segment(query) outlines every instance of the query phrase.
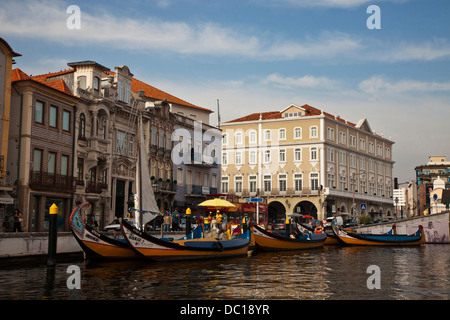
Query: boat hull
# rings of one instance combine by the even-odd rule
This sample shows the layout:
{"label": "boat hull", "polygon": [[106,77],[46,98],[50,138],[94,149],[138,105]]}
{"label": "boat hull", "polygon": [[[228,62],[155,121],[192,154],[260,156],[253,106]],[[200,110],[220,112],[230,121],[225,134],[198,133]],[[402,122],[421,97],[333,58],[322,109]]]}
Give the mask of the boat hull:
{"label": "boat hull", "polygon": [[247,255],[250,242],[250,237],[246,238],[220,241],[213,239],[194,239],[167,241],[168,240],[159,239],[138,230],[126,222],[122,222],[122,230],[125,237],[135,252],[139,257],[157,261],[168,261],[191,260],[221,258]]}
{"label": "boat hull", "polygon": [[317,236],[317,239],[308,240],[298,239],[291,239],[265,230],[258,226],[253,226],[253,232],[255,240],[256,247],[262,250],[267,251],[277,251],[300,250],[311,249],[323,247],[324,244],[327,238],[327,237],[323,232],[322,236]]}
{"label": "boat hull", "polygon": [[342,245],[349,246],[413,246],[420,245],[426,242],[423,230],[420,226],[419,230],[415,234],[411,235],[380,234],[350,234],[343,230],[339,230],[337,226],[333,224],[333,230],[338,240]]}
{"label": "boat hull", "polygon": [[77,231],[72,230],[73,235],[85,253],[87,258],[112,259],[131,259],[137,257],[130,245],[126,242],[110,238],[92,229],[88,226],[84,226],[83,234],[80,235]]}

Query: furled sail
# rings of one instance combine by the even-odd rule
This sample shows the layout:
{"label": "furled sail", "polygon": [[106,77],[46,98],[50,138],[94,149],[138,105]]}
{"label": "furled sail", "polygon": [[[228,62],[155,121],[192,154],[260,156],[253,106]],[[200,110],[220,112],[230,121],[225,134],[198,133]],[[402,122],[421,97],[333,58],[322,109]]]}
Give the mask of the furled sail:
{"label": "furled sail", "polygon": [[138,153],[136,169],[136,187],[135,204],[136,222],[138,229],[142,229],[144,225],[154,219],[159,211],[153,191],[152,185],[149,172],[149,163],[148,165],[143,133],[142,115],[139,115],[139,128]]}

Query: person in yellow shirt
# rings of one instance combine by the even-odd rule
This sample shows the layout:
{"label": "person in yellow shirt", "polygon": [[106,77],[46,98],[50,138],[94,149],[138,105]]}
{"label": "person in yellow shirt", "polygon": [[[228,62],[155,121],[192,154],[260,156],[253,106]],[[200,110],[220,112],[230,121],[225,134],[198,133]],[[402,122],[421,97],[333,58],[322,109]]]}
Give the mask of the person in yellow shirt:
{"label": "person in yellow shirt", "polygon": [[210,217],[211,213],[210,212],[209,216],[205,216],[204,221],[205,230],[207,231],[210,230],[211,216]]}
{"label": "person in yellow shirt", "polygon": [[216,217],[217,225],[217,226],[220,232],[222,232],[222,215],[218,209],[217,211]]}

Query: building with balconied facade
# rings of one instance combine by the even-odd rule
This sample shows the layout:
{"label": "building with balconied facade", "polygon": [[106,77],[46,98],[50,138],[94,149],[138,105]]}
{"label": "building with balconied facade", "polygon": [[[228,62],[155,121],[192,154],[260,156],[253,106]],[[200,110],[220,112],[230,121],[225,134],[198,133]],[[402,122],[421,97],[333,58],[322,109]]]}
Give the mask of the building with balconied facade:
{"label": "building with balconied facade", "polygon": [[367,119],[362,119],[356,124],[308,105],[291,105],[280,111],[256,113],[223,123],[221,127],[223,132],[221,192],[234,193],[242,197],[262,197],[267,199],[269,206],[269,220],[283,218],[293,213],[310,215],[320,220],[339,212],[358,215],[369,213],[374,219],[393,216],[392,186],[393,182],[392,171],[393,167],[392,148],[394,142],[372,131]]}

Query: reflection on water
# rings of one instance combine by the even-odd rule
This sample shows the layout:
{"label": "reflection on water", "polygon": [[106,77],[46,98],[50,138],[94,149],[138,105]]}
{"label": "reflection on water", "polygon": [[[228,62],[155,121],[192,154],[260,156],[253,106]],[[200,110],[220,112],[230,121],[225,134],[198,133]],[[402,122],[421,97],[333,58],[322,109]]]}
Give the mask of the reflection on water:
{"label": "reflection on water", "polygon": [[[450,299],[450,245],[424,245],[419,247],[368,247],[348,247],[328,246],[322,249],[308,251],[273,253],[259,253],[253,256],[232,259],[188,262],[156,263],[141,261],[103,262],[85,262],[80,260],[59,263],[53,268],[49,268],[44,264],[27,264],[11,267],[0,260],[0,299],[60,299],[64,300],[81,299],[111,299],[132,300],[155,299],[188,299],[203,300],[220,299],[309,300],[340,299]],[[66,283],[69,276],[66,272],[69,265],[78,265],[81,269],[81,290],[68,290]],[[367,280],[369,276],[366,269],[371,265],[378,265],[381,271],[381,289],[367,289]]]}

